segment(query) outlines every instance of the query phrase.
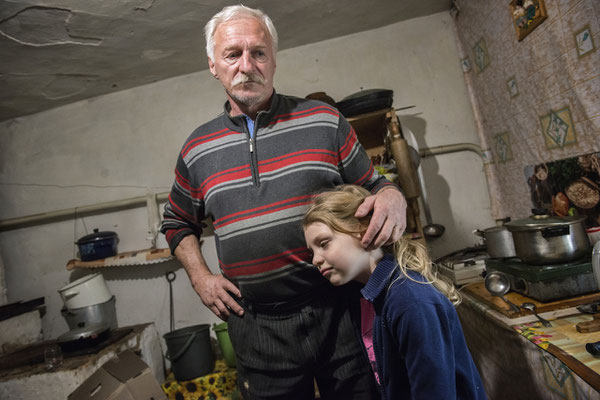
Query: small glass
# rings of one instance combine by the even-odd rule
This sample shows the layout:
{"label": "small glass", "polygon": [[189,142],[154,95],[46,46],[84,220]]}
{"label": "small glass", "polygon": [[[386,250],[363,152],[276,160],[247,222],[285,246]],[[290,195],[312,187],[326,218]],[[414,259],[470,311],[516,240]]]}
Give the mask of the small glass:
{"label": "small glass", "polygon": [[61,364],[63,359],[63,355],[60,346],[56,345],[48,345],[44,350],[44,357],[45,365],[47,370],[53,370],[57,368]]}

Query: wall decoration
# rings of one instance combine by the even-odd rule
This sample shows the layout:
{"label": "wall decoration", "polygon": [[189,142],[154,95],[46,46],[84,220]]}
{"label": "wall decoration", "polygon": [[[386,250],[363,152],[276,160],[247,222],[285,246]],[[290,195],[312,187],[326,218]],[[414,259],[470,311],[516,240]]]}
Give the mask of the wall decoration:
{"label": "wall decoration", "polygon": [[589,26],[585,26],[583,29],[575,33],[575,39],[578,56],[580,57],[594,51],[595,47],[593,43],[592,37]]}
{"label": "wall decoration", "polygon": [[509,88],[510,97],[515,97],[519,94],[518,87],[516,82],[516,78],[513,76],[514,77],[510,77],[507,82],[508,90]]}
{"label": "wall decoration", "polygon": [[525,167],[524,172],[530,189],[532,206],[536,208],[546,208],[554,215],[560,216],[575,215],[586,215],[586,228],[600,227],[600,153],[591,153],[570,158],[547,163],[538,164]]}
{"label": "wall decoration", "polygon": [[465,72],[470,72],[471,70],[471,63],[469,58],[468,57],[464,57],[466,58],[461,59],[461,65],[464,73]]}
{"label": "wall decoration", "polygon": [[498,134],[494,138],[495,148],[497,156],[498,161],[502,163],[512,159],[512,153],[509,136],[508,132]]}
{"label": "wall decoration", "polygon": [[484,38],[482,38],[474,45],[473,50],[475,63],[478,68],[478,73],[483,71],[489,64],[490,62],[486,43]]}
{"label": "wall decoration", "polygon": [[512,0],[510,3],[510,7],[512,14],[513,21],[516,31],[519,42],[524,38],[547,18],[547,14],[544,0]]}
{"label": "wall decoration", "polygon": [[546,146],[549,149],[563,148],[565,146],[577,143],[577,138],[569,107],[566,107],[558,111],[552,111],[548,114],[540,117],[540,120]]}

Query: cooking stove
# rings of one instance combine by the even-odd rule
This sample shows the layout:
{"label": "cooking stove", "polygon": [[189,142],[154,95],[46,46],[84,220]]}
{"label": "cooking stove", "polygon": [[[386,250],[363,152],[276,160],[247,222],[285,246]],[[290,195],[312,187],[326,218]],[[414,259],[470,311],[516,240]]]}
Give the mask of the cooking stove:
{"label": "cooking stove", "polygon": [[[19,368],[31,368],[39,365],[41,370],[43,370],[44,356],[44,349],[50,345],[57,344],[56,340],[44,341],[46,342],[37,343],[0,357],[0,378],[11,373],[9,371]],[[63,359],[72,358],[85,355],[94,354],[115,343],[132,332],[132,328],[120,328],[115,330],[111,330],[105,340],[85,348],[81,348],[71,351],[62,351]]]}
{"label": "cooking stove", "polygon": [[580,295],[598,290],[598,285],[592,273],[591,255],[576,261],[568,263],[545,265],[540,266],[527,264],[517,258],[490,258],[485,260],[486,269],[488,273],[495,270],[505,273],[509,277],[512,290],[538,301],[545,302],[562,298]]}

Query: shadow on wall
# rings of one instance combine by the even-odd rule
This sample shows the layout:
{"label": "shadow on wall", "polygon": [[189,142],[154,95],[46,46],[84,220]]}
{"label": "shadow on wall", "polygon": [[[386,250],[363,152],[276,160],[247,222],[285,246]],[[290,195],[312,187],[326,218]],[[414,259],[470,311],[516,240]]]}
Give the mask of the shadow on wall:
{"label": "shadow on wall", "polygon": [[[421,221],[426,220],[425,212],[423,207],[429,207],[431,217],[431,221],[424,222],[424,226],[430,223],[444,225],[446,229],[445,233],[438,238],[428,238],[428,244],[434,256],[440,256],[444,253],[452,250],[456,250],[448,239],[452,234],[452,227],[455,225],[449,199],[450,195],[450,188],[445,178],[439,174],[439,165],[435,157],[427,157],[429,158],[419,160],[424,180],[421,184],[425,187],[426,196],[420,196],[422,206],[421,211],[422,216]],[[417,150],[430,147],[426,142],[427,128],[427,122],[416,114],[411,115],[399,116],[404,135],[410,146]]]}

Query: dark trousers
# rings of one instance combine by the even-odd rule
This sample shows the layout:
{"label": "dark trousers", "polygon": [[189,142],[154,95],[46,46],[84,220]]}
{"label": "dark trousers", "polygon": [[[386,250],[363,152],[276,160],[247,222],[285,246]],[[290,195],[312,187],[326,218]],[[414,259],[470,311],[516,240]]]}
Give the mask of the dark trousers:
{"label": "dark trousers", "polygon": [[322,399],[377,399],[378,394],[372,370],[350,314],[350,305],[356,298],[350,287],[329,287],[316,293],[307,304],[300,305],[294,309],[273,311],[246,303],[244,317],[230,316],[228,323],[229,334],[237,357],[238,384],[244,399],[314,399],[314,380],[316,380]]}

